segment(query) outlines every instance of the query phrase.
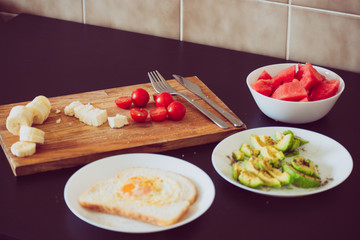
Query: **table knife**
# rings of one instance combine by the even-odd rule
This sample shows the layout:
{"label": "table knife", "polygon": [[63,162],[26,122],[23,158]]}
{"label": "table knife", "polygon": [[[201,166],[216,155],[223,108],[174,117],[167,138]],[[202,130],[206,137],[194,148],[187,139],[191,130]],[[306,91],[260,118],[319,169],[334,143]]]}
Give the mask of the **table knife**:
{"label": "table knife", "polygon": [[198,85],[187,79],[181,76],[173,74],[173,76],[179,83],[192,92],[198,96],[206,102],[221,114],[232,123],[235,127],[239,127],[243,125],[243,122],[239,119],[237,118],[221,107],[216,103],[206,96]]}

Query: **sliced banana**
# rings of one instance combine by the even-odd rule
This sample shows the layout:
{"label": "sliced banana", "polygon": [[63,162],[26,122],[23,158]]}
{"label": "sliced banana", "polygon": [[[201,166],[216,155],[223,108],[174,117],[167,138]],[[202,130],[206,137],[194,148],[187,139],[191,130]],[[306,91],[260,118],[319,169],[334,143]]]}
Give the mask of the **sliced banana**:
{"label": "sliced banana", "polygon": [[25,157],[30,156],[34,154],[36,150],[36,143],[33,142],[20,141],[16,142],[11,146],[11,153],[18,157]]}
{"label": "sliced banana", "polygon": [[48,117],[50,113],[50,109],[46,103],[38,98],[35,98],[35,99],[26,105],[26,107],[30,109],[32,112],[34,116],[33,121],[33,123],[38,124],[42,124]]}
{"label": "sliced banana", "polygon": [[11,152],[16,156],[20,157],[24,157],[29,156],[35,153],[36,149],[36,143],[43,144],[45,137],[45,132],[37,128],[31,127],[33,123],[38,124],[42,124],[48,117],[50,113],[51,109],[51,104],[48,98],[41,95],[36,97],[29,103],[25,106],[19,105],[12,108],[6,121],[6,127],[8,131],[15,135],[19,136],[20,141],[14,143],[11,147]]}
{"label": "sliced banana", "polygon": [[37,143],[43,144],[44,142],[45,136],[45,132],[37,128],[28,126],[22,125],[19,132],[20,137],[20,141],[25,141]]}
{"label": "sliced banana", "polygon": [[50,112],[51,106],[50,100],[46,97],[42,95],[39,96],[38,96],[33,100],[38,100],[42,102],[46,105]]}
{"label": "sliced banana", "polygon": [[6,127],[8,131],[17,136],[19,135],[20,127],[23,125],[27,126],[31,126],[33,122],[33,114],[31,110],[24,106],[20,105],[19,105],[12,108],[8,117],[7,118],[6,123]]}

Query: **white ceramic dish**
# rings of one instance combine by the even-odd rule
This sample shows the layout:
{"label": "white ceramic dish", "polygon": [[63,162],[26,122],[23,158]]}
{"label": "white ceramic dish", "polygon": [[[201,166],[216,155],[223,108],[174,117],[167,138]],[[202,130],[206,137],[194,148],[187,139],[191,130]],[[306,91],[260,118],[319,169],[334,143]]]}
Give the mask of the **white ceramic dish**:
{"label": "white ceramic dish", "polygon": [[[232,135],[226,138],[217,145],[213,151],[212,156],[212,164],[219,175],[232,184],[246,190],[257,193],[267,195],[283,197],[295,197],[309,195],[319,193],[335,187],[344,181],[351,173],[353,166],[352,158],[348,151],[340,144],[334,140],[324,135],[314,132],[297,128],[281,127],[264,127],[262,128],[249,129]],[[274,136],[275,129],[282,132],[286,130],[291,130],[297,136],[309,141],[311,142],[303,146],[305,150],[301,150],[300,154],[314,161],[318,166],[320,172],[320,176],[323,181],[328,181],[327,183],[317,188],[307,189],[303,189],[291,186],[292,187],[272,188],[263,188],[257,189],[248,187],[239,183],[232,178],[231,156],[232,152],[238,149],[242,143],[250,143],[249,138],[251,134],[261,135]],[[287,161],[290,159],[286,159],[283,161]]]}
{"label": "white ceramic dish", "polygon": [[277,64],[265,66],[252,71],[247,77],[247,85],[257,105],[262,112],[269,117],[277,121],[295,124],[300,124],[312,122],[322,118],[331,110],[345,88],[345,84],[342,78],[335,73],[327,69],[317,66],[313,66],[319,73],[325,76],[327,80],[334,79],[338,79],[340,82],[340,86],[336,95],[327,99],[317,101],[303,102],[296,102],[280,100],[265,96],[255,91],[251,86],[258,78],[261,73],[265,70],[272,76],[274,76],[281,71],[289,67],[298,64],[296,63],[286,63],[284,64]]}
{"label": "white ceramic dish", "polygon": [[[121,232],[136,233],[145,233],[162,231],[181,226],[194,220],[202,215],[211,205],[215,196],[215,188],[213,183],[209,176],[202,170],[196,166],[183,160],[163,155],[157,154],[134,153],[130,154],[118,155],[102,159],[89,164],[81,168],[71,176],[66,184],[64,191],[64,195],[65,201],[70,210],[79,218],[88,223],[104,229]],[[193,181],[197,188],[198,194],[197,199],[183,218],[177,223],[173,225],[165,227],[156,226],[151,224],[141,222],[118,216],[90,211],[83,208],[79,205],[78,200],[79,195],[95,183],[105,180],[114,176],[121,170],[132,167],[139,167],[145,167],[158,168],[179,173]]]}

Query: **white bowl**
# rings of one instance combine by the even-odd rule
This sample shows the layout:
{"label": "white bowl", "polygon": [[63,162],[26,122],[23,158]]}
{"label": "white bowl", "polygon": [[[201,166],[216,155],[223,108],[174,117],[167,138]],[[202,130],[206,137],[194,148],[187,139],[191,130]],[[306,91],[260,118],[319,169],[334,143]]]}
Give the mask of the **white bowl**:
{"label": "white bowl", "polygon": [[268,97],[255,91],[250,85],[255,82],[263,71],[265,70],[272,76],[274,76],[281,71],[289,67],[298,64],[296,63],[286,63],[284,64],[277,64],[265,66],[252,71],[247,77],[247,85],[257,105],[264,114],[277,121],[294,124],[300,124],[312,122],[323,118],[332,108],[345,88],[345,84],[342,78],[334,72],[324,68],[312,65],[321,74],[325,76],[327,80],[336,79],[340,81],[338,92],[333,96],[323,100],[304,102],[297,102],[280,100]]}

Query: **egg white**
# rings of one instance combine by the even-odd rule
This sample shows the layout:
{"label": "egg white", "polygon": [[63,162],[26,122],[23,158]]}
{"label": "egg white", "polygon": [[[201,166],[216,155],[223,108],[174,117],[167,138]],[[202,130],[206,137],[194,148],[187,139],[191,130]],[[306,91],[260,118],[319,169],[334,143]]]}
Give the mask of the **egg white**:
{"label": "egg white", "polygon": [[116,194],[120,199],[127,201],[134,201],[140,205],[159,206],[173,203],[179,199],[181,194],[180,190],[180,186],[177,181],[166,175],[159,173],[156,175],[150,173],[142,172],[141,174],[137,173],[138,174],[124,174],[118,177],[117,181]]}

